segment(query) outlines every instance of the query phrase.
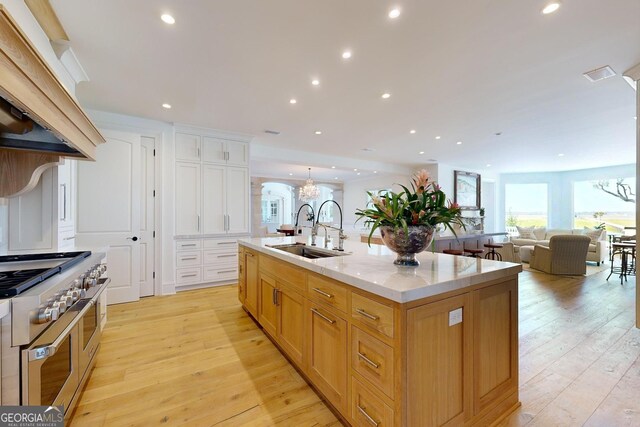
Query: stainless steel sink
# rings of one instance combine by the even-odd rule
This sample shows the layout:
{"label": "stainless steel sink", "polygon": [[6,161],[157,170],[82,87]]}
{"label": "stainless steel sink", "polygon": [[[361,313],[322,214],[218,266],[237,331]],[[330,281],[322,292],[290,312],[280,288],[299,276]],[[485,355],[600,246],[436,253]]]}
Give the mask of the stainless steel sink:
{"label": "stainless steel sink", "polygon": [[310,259],[314,259],[332,257],[348,255],[347,253],[325,249],[324,249],[307,246],[306,244],[302,243],[296,243],[292,244],[268,245],[267,246],[281,251],[290,253],[299,256]]}

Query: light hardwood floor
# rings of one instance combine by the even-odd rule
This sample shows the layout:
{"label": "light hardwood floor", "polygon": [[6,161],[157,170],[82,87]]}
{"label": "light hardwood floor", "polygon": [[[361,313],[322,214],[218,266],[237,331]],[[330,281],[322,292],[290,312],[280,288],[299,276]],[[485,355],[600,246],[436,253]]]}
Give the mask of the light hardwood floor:
{"label": "light hardwood floor", "polygon": [[[238,305],[235,285],[180,293],[174,296],[145,298],[139,302],[109,307],[109,317],[97,363],[71,422],[71,426],[170,425],[206,426],[340,426],[335,417]],[[520,276],[520,398],[523,406],[501,426],[569,426],[585,424],[591,426],[640,426],[640,330],[633,328],[635,277],[623,286],[613,278],[606,283],[606,272],[583,278],[551,276],[541,273],[523,272]]]}

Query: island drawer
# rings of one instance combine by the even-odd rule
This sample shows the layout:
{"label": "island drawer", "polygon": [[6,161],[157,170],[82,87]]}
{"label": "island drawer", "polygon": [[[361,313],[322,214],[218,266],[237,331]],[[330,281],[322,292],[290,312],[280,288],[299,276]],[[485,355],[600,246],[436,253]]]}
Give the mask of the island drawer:
{"label": "island drawer", "polygon": [[320,303],[327,304],[343,312],[347,313],[347,290],[345,286],[337,282],[314,275],[309,275],[307,287],[309,299]]}
{"label": "island drawer", "polygon": [[177,268],[189,267],[194,266],[199,266],[201,263],[201,251],[186,251],[184,252],[179,252],[177,255],[177,259],[176,264]]}
{"label": "island drawer", "polygon": [[362,427],[390,427],[394,425],[394,411],[379,398],[370,391],[355,378],[351,377],[351,392],[350,415],[353,426]]}
{"label": "island drawer", "polygon": [[394,349],[356,327],[352,326],[351,342],[352,348],[352,356],[351,365],[354,371],[358,373],[377,387],[393,400],[394,396]]}
{"label": "island drawer", "polygon": [[306,274],[302,269],[292,266],[291,264],[279,261],[271,257],[260,255],[259,262],[260,270],[272,275],[280,280],[289,284],[296,288],[299,292],[304,293],[306,289]]}
{"label": "island drawer", "polygon": [[390,338],[394,338],[394,311],[393,307],[385,305],[358,293],[352,292],[351,301],[351,318],[361,324]]}

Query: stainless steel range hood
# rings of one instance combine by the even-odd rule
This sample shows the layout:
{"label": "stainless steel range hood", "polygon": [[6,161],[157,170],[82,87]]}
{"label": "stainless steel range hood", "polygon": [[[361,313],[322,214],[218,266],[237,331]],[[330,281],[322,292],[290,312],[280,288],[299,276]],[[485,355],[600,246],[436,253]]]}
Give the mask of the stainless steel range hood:
{"label": "stainless steel range hood", "polygon": [[58,164],[66,157],[95,160],[96,146],[106,141],[76,101],[69,93],[33,45],[1,4],[0,6],[0,198],[22,194],[36,185],[43,171]]}

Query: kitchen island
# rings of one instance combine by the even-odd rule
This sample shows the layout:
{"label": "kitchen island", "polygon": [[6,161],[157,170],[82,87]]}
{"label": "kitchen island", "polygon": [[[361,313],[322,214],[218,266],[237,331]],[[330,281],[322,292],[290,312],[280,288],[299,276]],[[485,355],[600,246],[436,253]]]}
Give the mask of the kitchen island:
{"label": "kitchen island", "polygon": [[323,242],[309,253],[309,240],[288,237],[239,240],[239,300],[282,352],[346,423],[356,426],[403,426],[488,425],[501,419],[518,406],[518,351],[517,280],[521,265],[479,259],[424,252],[417,256],[421,264],[417,269],[392,265],[396,255],[383,246],[346,241],[344,254],[322,248]]}

